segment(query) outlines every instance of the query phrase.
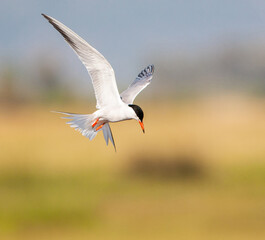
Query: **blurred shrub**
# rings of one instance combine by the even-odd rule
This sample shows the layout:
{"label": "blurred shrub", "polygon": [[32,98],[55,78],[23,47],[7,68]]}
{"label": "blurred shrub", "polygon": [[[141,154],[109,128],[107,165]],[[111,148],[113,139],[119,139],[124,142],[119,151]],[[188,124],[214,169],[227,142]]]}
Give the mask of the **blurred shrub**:
{"label": "blurred shrub", "polygon": [[206,168],[202,161],[194,156],[180,155],[172,157],[168,157],[158,156],[153,158],[146,156],[142,155],[135,158],[133,160],[129,166],[128,171],[129,175],[133,176],[137,176],[150,178],[169,179],[176,179],[180,180],[191,179],[201,179],[206,177],[207,173]]}

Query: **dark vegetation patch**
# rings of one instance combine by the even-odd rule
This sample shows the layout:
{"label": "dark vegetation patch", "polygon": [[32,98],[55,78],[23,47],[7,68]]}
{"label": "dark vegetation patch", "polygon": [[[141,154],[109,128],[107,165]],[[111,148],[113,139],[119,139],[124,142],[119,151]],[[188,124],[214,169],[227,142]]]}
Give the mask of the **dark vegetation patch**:
{"label": "dark vegetation patch", "polygon": [[129,175],[134,176],[138,176],[150,178],[169,179],[185,180],[186,179],[201,179],[205,178],[208,174],[207,175],[207,170],[205,165],[202,160],[194,156],[182,155],[178,155],[170,157],[157,156],[155,157],[147,156],[143,155],[139,156],[133,158],[133,160],[129,166],[128,171]]}

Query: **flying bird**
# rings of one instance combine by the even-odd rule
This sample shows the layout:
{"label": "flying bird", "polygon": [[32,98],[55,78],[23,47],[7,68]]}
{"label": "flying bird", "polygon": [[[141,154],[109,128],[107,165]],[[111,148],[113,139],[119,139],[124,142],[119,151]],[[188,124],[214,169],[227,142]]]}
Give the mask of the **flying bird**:
{"label": "flying bird", "polygon": [[70,119],[70,120],[67,124],[79,131],[84,136],[91,140],[96,136],[98,132],[102,130],[107,146],[110,139],[116,151],[115,144],[109,122],[117,122],[134,119],[138,121],[141,127],[143,132],[145,132],[143,121],[144,115],[143,110],[137,105],[133,104],[135,98],[146,86],[150,84],[154,71],[154,66],[150,65],[140,72],[136,78],[128,88],[120,94],[119,94],[113,69],[109,62],[105,59],[103,55],[70,29],[57,20],[49,16],[42,14],[64,38],[78,56],[81,61],[85,66],[91,78],[95,94],[97,104],[96,105],[97,110],[91,114],[78,114],[63,112],[56,112],[67,116],[63,118]]}

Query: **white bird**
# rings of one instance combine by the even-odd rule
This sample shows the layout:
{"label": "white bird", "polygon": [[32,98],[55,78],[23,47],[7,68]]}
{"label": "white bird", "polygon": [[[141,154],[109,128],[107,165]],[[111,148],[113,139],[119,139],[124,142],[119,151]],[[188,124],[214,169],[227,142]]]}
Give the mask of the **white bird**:
{"label": "white bird", "polygon": [[143,122],[144,113],[140,107],[133,104],[135,98],[146,86],[150,84],[154,70],[154,66],[150,65],[143,70],[126,90],[120,94],[118,91],[114,71],[109,62],[105,59],[103,55],[70,29],[52,17],[42,14],[53,26],[57,30],[59,31],[66,41],[72,48],[85,66],[89,74],[93,84],[96,99],[97,103],[96,107],[98,110],[91,114],[78,114],[62,112],[57,112],[67,115],[65,118],[72,120],[67,123],[72,127],[81,132],[83,136],[88,137],[91,141],[101,129],[103,133],[107,146],[110,139],[116,151],[115,143],[109,124],[111,122],[116,122],[133,119],[137,120],[140,124],[141,128],[145,133]]}

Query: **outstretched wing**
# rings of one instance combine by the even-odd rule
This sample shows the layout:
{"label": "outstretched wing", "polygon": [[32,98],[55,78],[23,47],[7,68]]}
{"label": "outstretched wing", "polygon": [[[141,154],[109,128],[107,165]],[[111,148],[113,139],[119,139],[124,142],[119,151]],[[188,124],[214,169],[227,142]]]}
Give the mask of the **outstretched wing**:
{"label": "outstretched wing", "polygon": [[122,101],[128,104],[132,104],[135,98],[145,87],[149,85],[153,76],[154,70],[154,65],[150,65],[147,67],[139,73],[137,77],[131,85],[124,91],[120,94]]}
{"label": "outstretched wing", "polygon": [[105,106],[121,104],[122,102],[120,98],[116,83],[114,71],[110,64],[104,57],[104,56],[91,46],[83,39],[67,27],[55,19],[44,14],[42,14],[53,26],[57,31],[59,31],[64,38],[76,53],[81,61],[85,66],[92,80],[93,85],[96,98],[97,102],[97,108],[101,108]]}

